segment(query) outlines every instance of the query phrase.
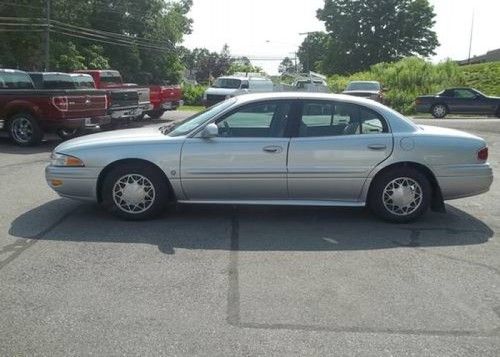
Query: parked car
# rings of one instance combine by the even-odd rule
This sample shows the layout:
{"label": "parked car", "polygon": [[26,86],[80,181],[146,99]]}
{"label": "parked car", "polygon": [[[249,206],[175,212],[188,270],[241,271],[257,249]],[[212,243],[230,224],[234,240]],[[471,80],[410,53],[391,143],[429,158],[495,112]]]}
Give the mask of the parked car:
{"label": "parked car", "polygon": [[181,87],[178,85],[173,85],[168,86],[160,85],[150,85],[150,101],[153,107],[150,111],[146,112],[149,117],[153,119],[157,119],[161,117],[166,111],[171,110],[176,110],[178,107],[183,105],[182,95],[183,95]]}
{"label": "parked car", "polygon": [[[92,77],[88,74],[76,73],[48,72],[28,72],[37,89],[96,89],[95,84]],[[92,118],[90,118],[90,122],[86,124],[84,128],[64,128],[59,130],[58,133],[61,138],[65,140],[75,137],[81,134],[85,131],[94,130],[98,130],[105,125],[110,124],[112,118],[108,115]]]}
{"label": "parked car", "polygon": [[494,97],[488,96],[475,89],[463,87],[464,88],[454,88],[446,89],[435,95],[427,95],[418,97],[415,102],[415,107],[417,112],[426,113],[430,113],[436,118],[443,118],[448,114],[463,114],[486,115],[494,115],[500,118],[500,97]]}
{"label": "parked car", "polygon": [[374,101],[349,96],[314,93],[264,93],[239,96],[224,101],[177,124],[100,133],[73,139],[56,147],[46,170],[47,183],[61,196],[98,202],[120,217],[135,220],[149,218],[159,214],[170,200],[185,203],[292,205],[370,207],[379,217],[396,222],[405,222],[416,219],[429,209],[444,210],[443,201],[475,195],[488,191],[493,179],[491,166],[487,163],[488,149],[484,139],[459,131],[429,126],[418,126],[402,115]]}
{"label": "parked car", "polygon": [[74,73],[82,73],[89,74],[93,79],[97,88],[107,90],[109,104],[108,108],[108,112],[114,122],[132,119],[139,117],[143,114],[144,110],[149,108],[149,97],[149,93],[141,90],[135,86],[127,85],[123,83],[122,78],[119,72],[114,70],[79,70]]}
{"label": "parked car", "polygon": [[374,100],[378,102],[383,103],[384,99],[383,89],[380,83],[376,81],[352,81],[348,83],[346,89],[341,93],[345,94]]}
{"label": "parked car", "polygon": [[225,100],[228,98],[243,94],[254,93],[273,92],[274,88],[273,82],[268,77],[256,76],[234,75],[232,76],[224,76],[217,78],[211,86],[205,92],[202,100],[205,107],[209,107]]}
{"label": "parked car", "polygon": [[91,89],[36,89],[31,77],[26,72],[8,69],[0,69],[0,129],[7,130],[12,141],[19,145],[25,146],[38,144],[43,138],[44,132],[53,131],[63,138],[66,138],[66,132],[75,129],[82,129],[92,124],[92,118],[105,117],[107,110],[106,91]]}

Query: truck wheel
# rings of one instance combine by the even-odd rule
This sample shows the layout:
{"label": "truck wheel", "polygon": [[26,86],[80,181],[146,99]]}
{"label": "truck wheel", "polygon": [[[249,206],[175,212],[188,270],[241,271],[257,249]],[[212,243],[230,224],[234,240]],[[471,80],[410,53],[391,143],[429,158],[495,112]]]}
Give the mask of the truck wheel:
{"label": "truck wheel", "polygon": [[73,129],[65,128],[60,128],[62,129],[58,129],[56,133],[62,140],[68,140],[79,136],[83,133],[82,132],[79,128],[71,128]]}
{"label": "truck wheel", "polygon": [[33,146],[38,144],[42,141],[43,137],[43,132],[36,120],[33,116],[27,113],[21,113],[15,115],[9,119],[8,124],[8,129],[9,135],[12,141],[18,145],[23,146]]}
{"label": "truck wheel", "polygon": [[165,112],[164,110],[153,110],[155,111],[150,111],[148,114],[151,119],[160,119]]}
{"label": "truck wheel", "polygon": [[148,165],[138,164],[126,164],[113,169],[104,177],[102,188],[102,204],[111,213],[121,218],[128,220],[143,220],[152,218],[158,216],[164,209],[168,201],[169,195],[168,185],[165,178],[158,169]]}
{"label": "truck wheel", "polygon": [[437,104],[432,107],[431,112],[434,118],[444,118],[448,113],[448,108],[443,104]]}
{"label": "truck wheel", "polygon": [[370,194],[368,198],[368,205],[374,214],[385,220],[398,223],[402,223],[412,221],[419,217],[427,211],[430,205],[432,189],[428,179],[423,173],[413,168],[407,167],[403,168],[396,168],[383,173],[375,179],[370,190]]}

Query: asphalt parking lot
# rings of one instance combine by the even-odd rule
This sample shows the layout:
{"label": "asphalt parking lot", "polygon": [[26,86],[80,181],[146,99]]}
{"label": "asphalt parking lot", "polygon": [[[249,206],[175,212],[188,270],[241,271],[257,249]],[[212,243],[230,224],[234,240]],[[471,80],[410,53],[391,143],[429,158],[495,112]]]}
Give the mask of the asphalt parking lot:
{"label": "asphalt parking lot", "polygon": [[[45,184],[44,171],[50,152],[59,142],[52,137],[37,148],[19,148],[0,137],[0,355],[178,355],[331,355],[498,356],[500,351],[500,183],[496,179],[490,192],[481,196],[448,202],[446,214],[430,213],[416,223],[399,225],[380,222],[363,209],[192,206],[171,207],[162,218],[148,222],[124,222],[111,217],[95,205],[60,198]],[[487,139],[496,176],[500,178],[500,119],[432,120],[418,122],[467,130]],[[168,113],[167,119],[177,119],[186,113]]]}

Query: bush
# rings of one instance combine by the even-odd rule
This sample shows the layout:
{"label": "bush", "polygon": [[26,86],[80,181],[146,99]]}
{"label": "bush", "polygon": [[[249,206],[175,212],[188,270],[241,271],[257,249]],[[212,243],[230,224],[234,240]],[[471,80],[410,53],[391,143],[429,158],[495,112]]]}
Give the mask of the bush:
{"label": "bush", "polygon": [[197,106],[202,105],[203,94],[207,88],[206,86],[200,85],[184,85],[183,88],[183,93],[184,101],[185,105]]}
{"label": "bush", "polygon": [[358,80],[375,80],[381,82],[386,89],[385,95],[388,105],[405,114],[409,114],[414,112],[414,101],[416,97],[420,95],[436,93],[448,87],[467,85],[466,77],[462,68],[452,61],[448,61],[437,64],[432,63],[416,57],[410,57],[394,63],[382,63],[372,66],[369,71],[357,73],[349,76],[334,76],[330,77],[328,82],[331,89],[335,92],[341,92],[346,86],[349,81]]}
{"label": "bush", "polygon": [[464,73],[465,81],[465,85],[475,88],[479,90],[488,95],[496,96],[500,96],[500,62],[494,62],[492,63],[487,63],[471,65],[461,67]]}

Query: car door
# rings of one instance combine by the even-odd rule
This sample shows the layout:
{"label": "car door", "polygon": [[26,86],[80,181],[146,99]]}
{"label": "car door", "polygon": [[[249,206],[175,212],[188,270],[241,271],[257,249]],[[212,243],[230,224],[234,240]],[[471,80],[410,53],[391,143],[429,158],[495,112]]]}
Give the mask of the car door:
{"label": "car door", "polygon": [[369,173],[380,163],[390,156],[393,148],[393,137],[386,122],[381,115],[367,108],[354,104],[330,101],[303,101],[296,137],[291,138],[288,161],[288,182],[290,198],[300,200],[320,200],[357,201]]}
{"label": "car door", "polygon": [[291,108],[291,101],[264,101],[241,106],[216,121],[219,131],[218,136],[211,138],[194,137],[186,139],[182,149],[181,166],[181,180],[184,193],[189,200],[196,201],[216,200],[221,201],[286,199],[288,197],[286,177],[287,172],[286,165],[288,147],[290,139],[285,133]]}
{"label": "car door", "polygon": [[457,101],[457,106],[456,113],[467,113],[471,114],[475,113],[479,114],[486,113],[490,111],[490,109],[485,97],[474,91],[470,89],[464,88],[454,89],[454,96]]}

